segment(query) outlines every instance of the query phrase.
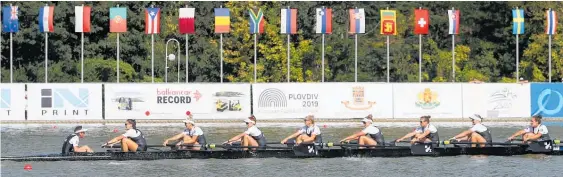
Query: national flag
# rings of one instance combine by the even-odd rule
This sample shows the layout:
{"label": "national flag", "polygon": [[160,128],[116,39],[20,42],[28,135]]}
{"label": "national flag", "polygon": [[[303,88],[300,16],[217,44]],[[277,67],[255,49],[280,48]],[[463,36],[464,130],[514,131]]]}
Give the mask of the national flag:
{"label": "national flag", "polygon": [[18,16],[19,10],[18,6],[5,6],[7,7],[3,7],[2,30],[2,31],[7,32],[13,33],[14,32],[18,32],[19,30],[19,25]]}
{"label": "national flag", "polygon": [[195,34],[195,8],[180,8],[179,13],[179,29],[181,34]]}
{"label": "national flag", "polygon": [[297,32],[297,9],[281,9],[281,33],[284,34],[296,34]]}
{"label": "national flag", "polygon": [[460,11],[458,10],[448,10],[449,26],[449,34],[459,34],[459,27],[460,15]]}
{"label": "national flag", "polygon": [[332,33],[332,9],[328,8],[316,8],[316,33],[328,34]]}
{"label": "national flag", "polygon": [[216,8],[214,9],[215,13],[215,33],[229,33],[230,31],[230,12],[228,8]]}
{"label": "national flag", "polygon": [[43,6],[45,7],[41,7],[39,11],[39,28],[40,32],[54,32],[53,18],[54,16],[54,6]]}
{"label": "national flag", "polygon": [[145,11],[145,34],[156,34],[160,33],[160,8],[146,8]]}
{"label": "national flag", "polygon": [[89,6],[75,6],[75,32],[91,32],[90,15],[91,17],[91,7]]}
{"label": "national flag", "polygon": [[546,11],[546,34],[551,35],[556,34],[557,21],[557,17],[556,12],[550,9]]}
{"label": "national flag", "polygon": [[250,32],[252,34],[259,33],[259,34],[264,32],[264,23],[265,23],[263,11],[260,9],[259,8],[257,12],[253,9],[250,9],[249,12],[250,20],[249,18]]}
{"label": "national flag", "polygon": [[396,25],[396,11],[394,10],[382,10],[380,11],[381,17],[380,34],[389,35],[395,35],[397,34]]}
{"label": "national flag", "polygon": [[415,9],[415,18],[414,22],[415,22],[414,34],[428,34],[429,32],[429,26],[430,22],[429,17],[429,11],[424,9]]}
{"label": "national flag", "polygon": [[523,9],[514,9],[512,10],[513,18],[513,34],[523,34],[525,30],[524,25],[524,13]]}
{"label": "national flag", "polygon": [[126,8],[118,7],[113,7],[111,8],[110,9],[110,32],[127,32],[127,10]]}
{"label": "national flag", "polygon": [[359,9],[349,9],[349,18],[350,22],[349,31],[350,34],[365,33],[365,12],[363,8]]}

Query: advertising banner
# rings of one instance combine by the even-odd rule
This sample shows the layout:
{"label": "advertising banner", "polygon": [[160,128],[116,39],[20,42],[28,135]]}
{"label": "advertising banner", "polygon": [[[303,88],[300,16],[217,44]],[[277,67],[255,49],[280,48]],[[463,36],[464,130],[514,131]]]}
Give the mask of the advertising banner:
{"label": "advertising banner", "polygon": [[242,119],[250,116],[250,84],[105,84],[105,119],[186,119],[188,111],[194,115],[194,119]]}
{"label": "advertising banner", "polygon": [[535,115],[540,114],[544,117],[552,117],[563,118],[563,83],[532,83],[530,91],[531,99],[531,115]]}
{"label": "advertising banner", "polygon": [[394,118],[417,118],[424,115],[429,115],[433,118],[460,118],[462,115],[462,101],[461,84],[452,84],[448,83],[440,84],[436,83],[428,84],[406,83],[404,84],[393,84],[393,90]]}
{"label": "advertising banner", "polygon": [[392,86],[389,84],[365,83],[277,83],[275,84],[253,84],[253,105],[254,115],[260,119],[282,119],[301,118],[311,114],[318,118],[330,118],[334,119],[343,118],[360,118],[371,114],[376,118],[392,118]]}
{"label": "advertising banner", "polygon": [[485,118],[505,118],[528,117],[530,114],[530,84],[504,83],[476,84],[466,83],[468,84],[462,84],[463,100],[463,117],[468,117],[473,114],[478,114]]}
{"label": "advertising banner", "polygon": [[28,120],[85,120],[102,119],[102,84],[27,84],[28,92]]}
{"label": "advertising banner", "polygon": [[25,92],[25,84],[14,84],[2,83],[0,86],[0,120],[25,120],[25,107],[27,102]]}

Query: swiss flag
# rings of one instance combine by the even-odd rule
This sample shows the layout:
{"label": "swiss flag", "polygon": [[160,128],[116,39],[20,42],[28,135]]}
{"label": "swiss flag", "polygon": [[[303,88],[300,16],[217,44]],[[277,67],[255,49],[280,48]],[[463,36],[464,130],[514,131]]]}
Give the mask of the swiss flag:
{"label": "swiss flag", "polygon": [[430,22],[429,18],[429,14],[428,10],[420,9],[415,9],[415,16],[414,20],[415,24],[414,33],[417,34],[428,34],[429,32],[429,26]]}

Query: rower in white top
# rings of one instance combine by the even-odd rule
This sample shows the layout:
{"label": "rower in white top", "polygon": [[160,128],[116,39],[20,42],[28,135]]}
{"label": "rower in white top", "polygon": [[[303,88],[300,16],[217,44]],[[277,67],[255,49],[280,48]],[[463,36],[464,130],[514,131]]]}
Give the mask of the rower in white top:
{"label": "rower in white top", "polygon": [[[201,128],[197,126],[195,126],[195,122],[193,120],[193,115],[189,112],[188,111],[188,115],[189,117],[185,120],[183,121],[185,126],[185,128],[183,132],[176,135],[172,137],[167,139],[163,142],[163,146],[167,146],[168,142],[170,141],[183,140],[179,142],[175,145],[194,145],[189,149],[196,150],[200,150],[202,145],[203,146],[207,145],[206,144],[206,140],[203,132]],[[186,146],[180,146],[181,149],[185,149]],[[201,145],[201,146],[197,146],[197,145]]]}
{"label": "rower in white top", "polygon": [[508,138],[509,141],[514,139],[514,138],[518,136],[522,136],[522,142],[533,141],[539,141],[550,140],[547,127],[546,126],[541,124],[542,115],[536,115],[531,118],[530,126],[529,126],[522,130],[518,131]]}
{"label": "rower in white top", "polygon": [[145,138],[143,134],[140,130],[136,128],[136,120],[132,119],[127,119],[125,123],[126,131],[125,133],[121,135],[116,137],[102,145],[103,146],[113,146],[113,144],[121,142],[121,146],[122,152],[129,152],[146,151],[147,149],[146,142]]}
{"label": "rower in white top", "polygon": [[411,144],[418,143],[439,142],[439,138],[438,131],[436,127],[430,124],[430,116],[422,116],[420,119],[420,126],[416,128],[413,132],[407,134],[403,137],[396,140],[396,142],[398,142],[402,141],[407,138],[412,138],[411,140]]}
{"label": "rower in white top", "polygon": [[86,133],[87,129],[83,129],[82,126],[78,126],[74,128],[74,133],[69,135],[65,140],[63,144],[62,150],[62,154],[67,154],[71,152],[93,152],[93,150],[87,146],[79,146],[79,142],[80,138],[84,138]]}
{"label": "rower in white top", "polygon": [[[247,124],[247,130],[239,135],[235,136],[224,143],[225,144],[231,144],[231,146],[233,142],[237,142],[240,141],[242,146],[246,147],[248,146],[252,146],[256,147],[257,146],[261,148],[265,147],[267,143],[266,139],[264,135],[256,126],[256,119],[253,115],[243,121]],[[247,150],[249,148],[243,148],[243,150]],[[256,148],[252,148],[252,150],[256,150]]]}
{"label": "rower in white top", "polygon": [[492,142],[492,137],[489,129],[483,125],[481,123],[483,119],[480,115],[476,114],[473,115],[468,118],[472,119],[473,126],[468,130],[464,131],[461,133],[451,138],[458,141],[476,143],[471,145],[472,147],[476,147],[476,144],[479,144],[480,147],[491,146]]}
{"label": "rower in white top", "polygon": [[[359,145],[369,145],[373,146],[378,145],[384,146],[384,138],[382,133],[378,127],[372,125],[373,121],[367,118],[367,117],[362,120],[362,122],[364,125],[364,130],[360,131],[341,140],[340,142],[350,142],[350,140],[357,140]],[[364,147],[359,147],[362,148],[366,148]]]}
{"label": "rower in white top", "polygon": [[314,117],[313,115],[309,115],[304,118],[305,124],[303,127],[293,134],[287,137],[280,142],[282,144],[291,143],[295,143],[295,145],[298,145],[302,143],[322,143],[322,140],[320,128],[314,123]]}

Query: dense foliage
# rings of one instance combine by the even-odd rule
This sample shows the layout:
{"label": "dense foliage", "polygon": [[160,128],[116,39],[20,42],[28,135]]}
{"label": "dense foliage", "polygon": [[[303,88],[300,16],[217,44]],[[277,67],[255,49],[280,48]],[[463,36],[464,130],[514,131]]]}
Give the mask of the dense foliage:
{"label": "dense foliage", "polygon": [[[456,35],[456,81],[465,81],[476,79],[489,82],[513,82],[515,78],[516,41],[512,31],[512,16],[511,9],[517,6],[524,9],[526,32],[520,36],[520,76],[531,81],[547,81],[548,75],[548,36],[544,34],[545,24],[545,10],[552,8],[561,15],[563,11],[563,2],[330,2],[324,1],[312,2],[86,2],[92,8],[92,33],[85,33],[85,82],[116,82],[116,33],[109,33],[109,8],[118,5],[128,8],[128,32],[120,35],[121,82],[151,82],[151,36],[144,34],[144,8],[153,5],[162,9],[162,34],[155,35],[155,76],[158,82],[164,81],[165,43],[170,37],[181,41],[181,61],[181,81],[185,80],[185,36],[178,33],[178,8],[188,6],[196,8],[196,35],[189,35],[189,82],[220,82],[219,34],[213,34],[214,21],[213,9],[222,6],[231,9],[231,34],[223,34],[225,82],[251,82],[253,78],[254,37],[249,33],[248,20],[248,9],[256,6],[264,10],[266,20],[265,33],[258,37],[258,82],[286,82],[287,66],[286,42],[287,36],[280,33],[280,9],[289,6],[298,9],[298,26],[299,34],[291,36],[291,81],[296,82],[319,82],[321,78],[321,35],[314,32],[315,18],[315,8],[325,6],[333,9],[333,34],[326,36],[325,74],[327,82],[354,82],[354,37],[347,33],[349,8],[365,8],[366,14],[367,34],[359,34],[358,55],[359,69],[358,80],[362,82],[386,82],[386,37],[379,34],[380,9],[390,8],[398,10],[398,36],[390,36],[391,82],[418,82],[418,36],[413,34],[414,9],[421,7],[430,10],[431,18],[430,35],[423,36],[423,82],[442,82],[451,81],[452,60],[451,53],[452,38],[448,33],[447,10],[453,7],[461,11],[460,35]],[[44,82],[44,34],[38,31],[38,15],[40,6],[44,6],[45,2],[2,2],[2,6],[10,4],[19,6],[20,32],[13,34],[14,82]],[[80,82],[80,33],[74,33],[74,7],[84,2],[49,2],[55,6],[55,32],[49,35],[49,82]],[[561,26],[553,37],[552,53],[553,65],[553,80],[563,78],[563,39]],[[9,33],[2,33],[1,82],[9,82]],[[169,63],[169,82],[177,81],[176,61]],[[169,53],[177,53],[176,45],[169,45]]]}

